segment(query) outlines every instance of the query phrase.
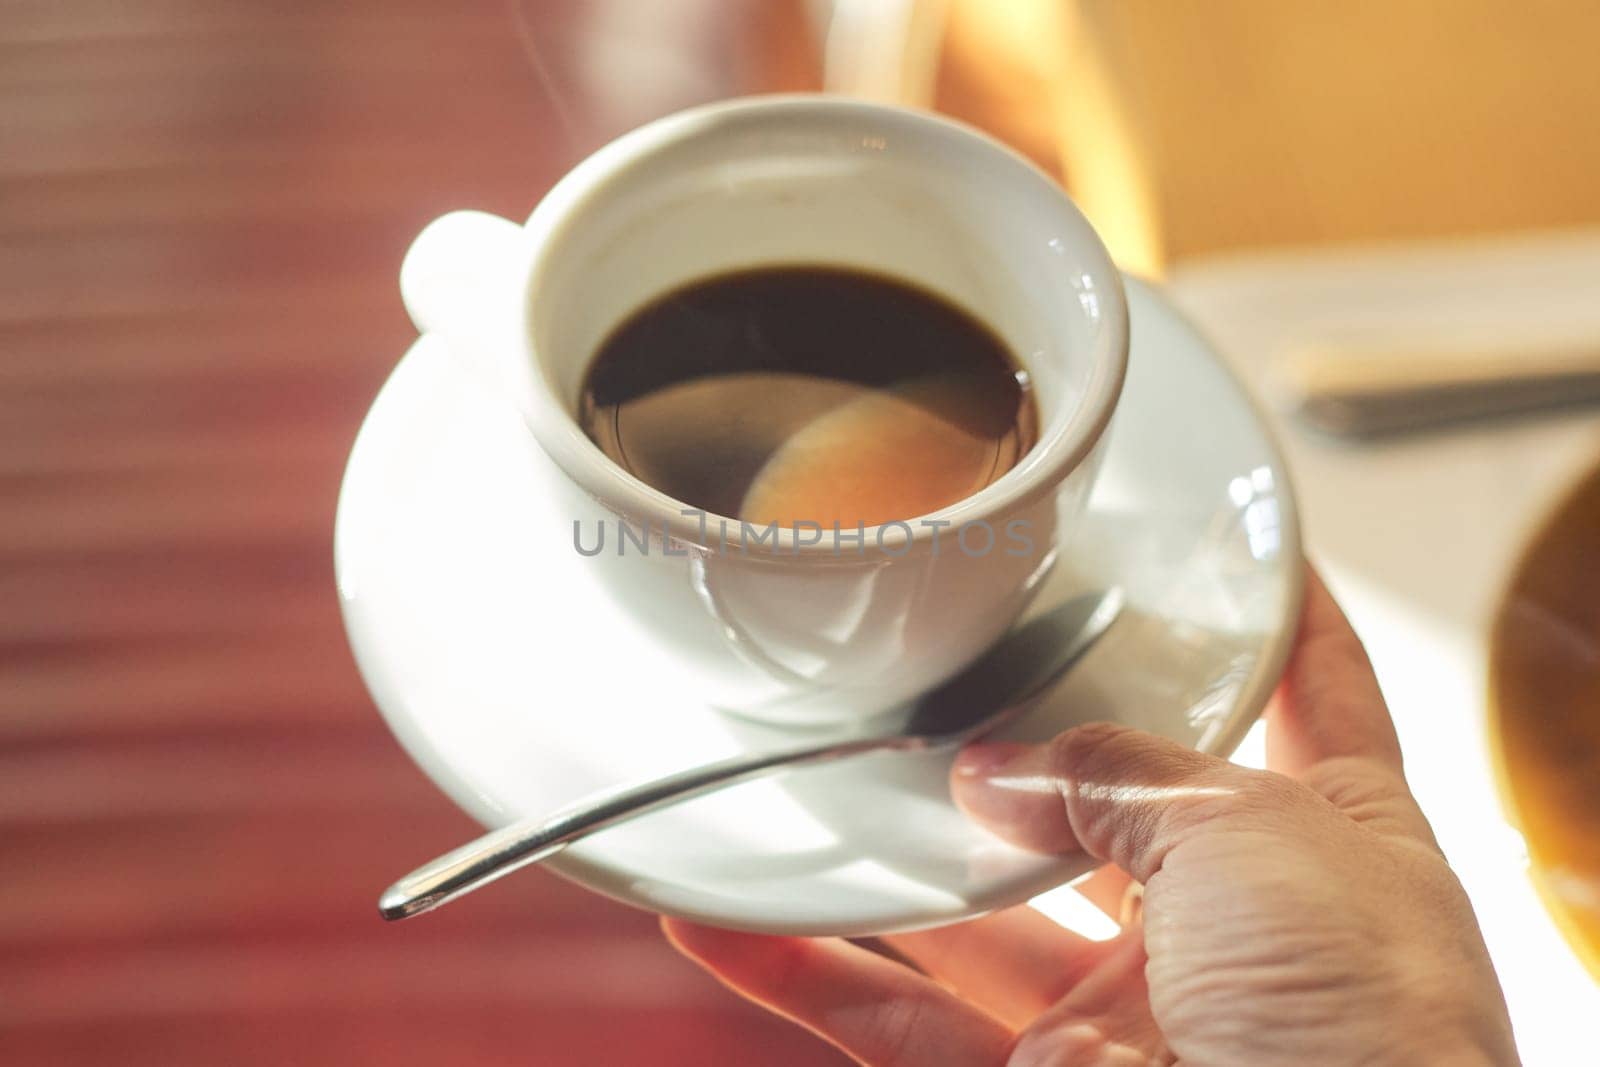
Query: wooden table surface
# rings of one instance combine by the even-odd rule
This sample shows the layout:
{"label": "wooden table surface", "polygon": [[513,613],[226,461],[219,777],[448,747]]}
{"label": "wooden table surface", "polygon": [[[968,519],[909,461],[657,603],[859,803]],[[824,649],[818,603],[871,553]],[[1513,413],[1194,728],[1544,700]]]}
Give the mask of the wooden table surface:
{"label": "wooden table surface", "polygon": [[544,874],[523,874],[416,925],[386,926],[374,914],[375,894],[397,874],[476,830],[406,759],[380,722],[347,654],[331,576],[331,521],[342,465],[364,410],[412,335],[394,282],[402,251],[423,222],[453,207],[477,207],[519,217],[580,153],[652,113],[721,93],[798,84],[806,69],[792,12],[779,3],[588,4],[459,0],[150,0],[0,0],[0,1062],[11,1064],[837,1064],[825,1046],[729,996],[663,945],[653,920]]}

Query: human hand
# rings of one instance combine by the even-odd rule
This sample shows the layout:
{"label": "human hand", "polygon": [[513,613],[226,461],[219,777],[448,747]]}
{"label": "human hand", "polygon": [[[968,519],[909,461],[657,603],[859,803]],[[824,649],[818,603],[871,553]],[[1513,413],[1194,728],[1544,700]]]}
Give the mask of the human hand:
{"label": "human hand", "polygon": [[1087,851],[1143,882],[1142,910],[1109,942],[1085,940],[1024,906],[951,927],[884,938],[916,971],[841,939],[797,939],[735,933],[665,919],[670,942],[734,990],[813,1031],[872,1067],[912,1065],[1163,1064],[1516,1064],[1505,1005],[1468,901],[1405,782],[1396,735],[1362,646],[1314,573],[1310,574],[1297,645],[1268,715],[1268,771],[1251,771],[1137,731],[1106,725],[1080,726],[1043,745],[978,744],[963,751],[952,770],[952,796],[970,816],[1016,845],[1043,852]]}

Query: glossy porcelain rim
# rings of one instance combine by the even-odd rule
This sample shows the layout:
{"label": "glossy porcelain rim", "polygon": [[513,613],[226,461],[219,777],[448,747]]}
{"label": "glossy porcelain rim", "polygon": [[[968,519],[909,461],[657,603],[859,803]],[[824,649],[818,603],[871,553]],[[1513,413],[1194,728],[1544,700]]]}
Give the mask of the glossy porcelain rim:
{"label": "glossy porcelain rim", "polygon": [[[573,215],[622,174],[669,147],[711,131],[714,126],[773,117],[811,116],[866,122],[930,141],[945,139],[987,153],[1025,179],[1048,187],[1062,230],[1072,234],[1085,272],[1103,299],[1098,316],[1104,325],[1079,407],[1050,434],[1042,435],[1020,463],[987,487],[947,507],[909,520],[867,528],[865,536],[898,555],[932,541],[941,528],[1002,518],[1052,492],[1084,460],[1108,427],[1125,379],[1129,349],[1128,309],[1121,276],[1092,227],[1056,182],[1025,157],[970,125],[936,115],[823,94],[775,94],[715,103],[669,115],[622,135],[579,163],[544,196],[524,227],[519,316],[533,412],[528,425],[550,458],[587,493],[622,515],[643,521],[685,543],[711,549],[717,542],[709,520],[721,519],[738,528],[736,519],[698,511],[641,481],[610,459],[585,435],[547,377],[532,340],[533,297],[547,269],[547,252]],[[837,534],[824,530],[817,540],[801,540],[794,529],[780,528],[770,541],[745,539],[744,551],[752,557],[835,559],[841,555]]]}
{"label": "glossy porcelain rim", "polygon": [[1241,690],[1235,713],[1211,744],[1196,746],[1195,751],[1229,758],[1263,714],[1286,669],[1298,634],[1305,598],[1308,558],[1303,540],[1297,494],[1280,437],[1262,402],[1249,388],[1231,363],[1215,349],[1194,321],[1154,283],[1145,282],[1130,273],[1127,279],[1148,292],[1150,299],[1157,301],[1200,343],[1206,357],[1215,364],[1253,420],[1272,459],[1273,478],[1278,487],[1280,546],[1287,586],[1287,600],[1283,623],[1264,640],[1260,657]]}
{"label": "glossy porcelain rim", "polygon": [[[1233,753],[1263,712],[1289,661],[1303,608],[1307,559],[1303,544],[1298,501],[1277,431],[1264,417],[1263,408],[1228,362],[1213,350],[1187,316],[1153,286],[1130,276],[1129,282],[1180,320],[1230,385],[1263,438],[1279,492],[1280,563],[1286,594],[1279,625],[1264,634],[1255,666],[1241,686],[1224,728],[1197,750],[1226,758]],[[466,778],[441,758],[419,724],[406,714],[392,714],[389,709],[405,705],[392,678],[376,667],[376,655],[370,648],[374,636],[352,615],[352,604],[341,594],[340,607],[357,666],[382,718],[410,757],[447,797],[485,827],[503,826],[509,821]],[[633,878],[625,869],[569,851],[550,858],[543,865],[584,887],[630,907],[663,911],[652,902],[642,901]],[[758,922],[733,921],[718,911],[679,906],[663,913],[695,921],[768,934],[818,936],[816,922],[778,917]],[[964,918],[973,918],[996,908],[1020,904],[1048,890],[1085,879],[1092,870],[1063,880],[1059,866],[1078,854],[1069,854],[1042,868],[1038,876],[1012,883],[1006,896],[1014,899],[975,909]],[[900,922],[868,918],[829,925],[828,935],[851,937],[909,931],[964,921],[960,918],[918,918]],[[334,549],[336,578],[347,570],[340,561],[355,547],[338,535],[349,485],[347,468],[338,503]],[[351,457],[371,425],[369,408]],[[374,408],[388,386],[388,378],[374,400]]]}

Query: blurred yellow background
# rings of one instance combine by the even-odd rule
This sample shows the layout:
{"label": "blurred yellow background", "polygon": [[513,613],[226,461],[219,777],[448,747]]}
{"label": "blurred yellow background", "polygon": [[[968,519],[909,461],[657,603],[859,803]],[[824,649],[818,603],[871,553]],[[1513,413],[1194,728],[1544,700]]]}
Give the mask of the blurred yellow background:
{"label": "blurred yellow background", "polygon": [[1575,0],[1386,0],[1382,3],[1254,0],[951,0],[945,84],[963,86],[967,98],[940,102],[1001,130],[1040,157],[1057,152],[1066,183],[1125,267],[1154,274],[1173,262],[1239,248],[1461,235],[1600,222],[1600,6]]}

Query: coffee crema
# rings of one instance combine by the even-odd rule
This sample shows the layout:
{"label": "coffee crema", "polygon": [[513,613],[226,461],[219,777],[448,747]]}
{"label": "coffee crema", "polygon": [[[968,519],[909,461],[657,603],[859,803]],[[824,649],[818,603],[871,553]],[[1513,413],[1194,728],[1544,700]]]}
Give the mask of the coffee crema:
{"label": "coffee crema", "polygon": [[699,279],[659,297],[632,314],[602,342],[588,370],[580,393],[579,420],[587,435],[614,461],[646,483],[693,508],[755,524],[870,526],[927,515],[975,494],[1017,464],[1038,438],[1038,416],[1025,371],[991,329],[965,311],[925,290],[888,277],[834,267],[778,265]]}

